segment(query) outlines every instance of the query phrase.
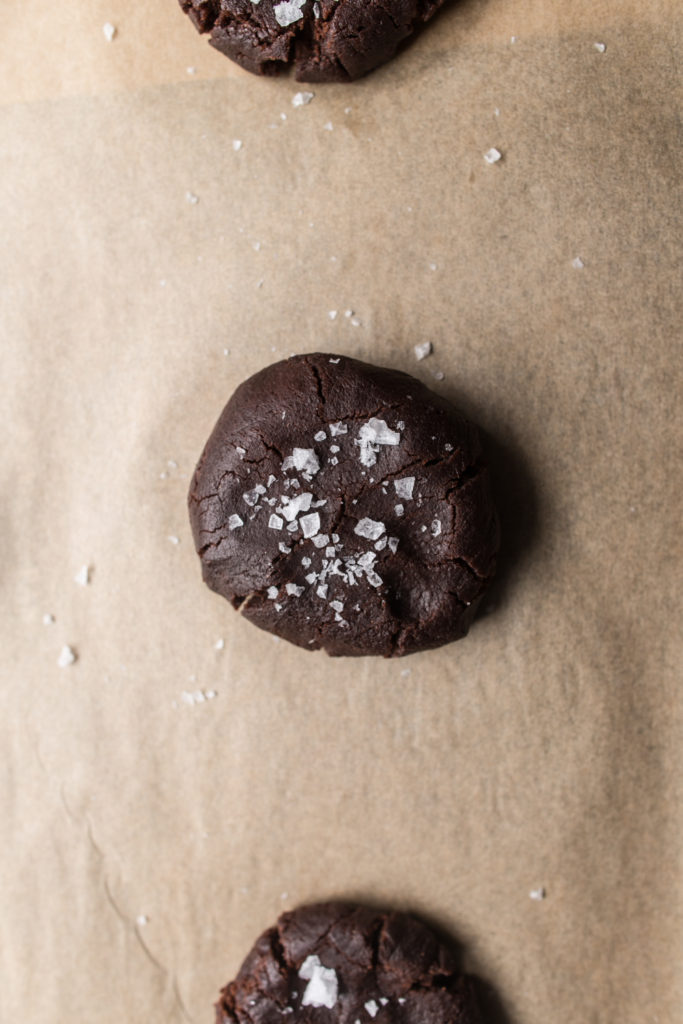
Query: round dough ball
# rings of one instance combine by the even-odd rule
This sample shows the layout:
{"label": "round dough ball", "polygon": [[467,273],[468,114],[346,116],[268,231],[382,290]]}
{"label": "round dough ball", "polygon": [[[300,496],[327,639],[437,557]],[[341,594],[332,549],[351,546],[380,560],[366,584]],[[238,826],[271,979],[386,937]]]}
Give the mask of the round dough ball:
{"label": "round dough ball", "polygon": [[400,1024],[482,1024],[471,978],[458,972],[455,957],[421,922],[403,913],[384,913],[360,906],[337,902],[306,906],[282,915],[275,926],[260,936],[234,981],[223,989],[216,1007],[216,1024],[282,1024],[283,1019],[299,1024]]}
{"label": "round dough ball", "polygon": [[341,356],[314,354],[294,357],[265,368],[242,384],[227,403],[204,449],[188,494],[190,518],[205,582],[257,626],[308,649],[324,648],[329,654],[398,656],[441,645],[464,636],[495,567],[499,530],[477,432],[452,406],[412,377]]}
{"label": "round dough ball", "polygon": [[415,33],[441,6],[444,0],[392,0],[389,10],[385,0],[179,0],[181,8],[187,13],[199,31],[210,34],[210,44],[250,72],[261,74],[272,74],[293,65],[297,80],[306,82],[349,81],[358,78],[391,58],[401,43]]}

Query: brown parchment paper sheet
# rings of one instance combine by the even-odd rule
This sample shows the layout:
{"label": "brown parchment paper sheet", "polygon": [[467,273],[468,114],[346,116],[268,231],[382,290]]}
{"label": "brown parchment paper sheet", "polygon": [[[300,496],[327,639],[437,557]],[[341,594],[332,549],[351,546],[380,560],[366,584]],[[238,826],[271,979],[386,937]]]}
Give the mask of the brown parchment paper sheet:
{"label": "brown parchment paper sheet", "polygon": [[[293,108],[294,81],[250,77],[210,50],[170,0],[4,1],[0,25],[2,253],[2,603],[0,1020],[58,1024],[210,1022],[217,988],[232,976],[256,935],[286,907],[332,895],[418,911],[463,944],[464,963],[496,993],[489,1020],[511,1024],[679,1024],[683,1005],[681,852],[680,393],[680,10],[674,2],[553,4],[524,0],[454,3],[393,63],[353,86],[316,87],[309,106]],[[461,405],[484,429],[505,531],[501,578],[468,639],[403,661],[335,661],[290,647],[257,631],[202,586],[184,509],[189,475],[222,404],[241,379],[275,358],[320,348],[410,370]],[[215,690],[215,699],[188,705],[182,693]],[[434,354],[417,364],[412,346],[431,340]],[[65,643],[79,654],[74,666],[56,666]],[[73,581],[84,563],[92,568],[88,587]],[[494,145],[504,156],[492,167],[482,157]],[[118,28],[111,44],[101,34],[106,20]]]}

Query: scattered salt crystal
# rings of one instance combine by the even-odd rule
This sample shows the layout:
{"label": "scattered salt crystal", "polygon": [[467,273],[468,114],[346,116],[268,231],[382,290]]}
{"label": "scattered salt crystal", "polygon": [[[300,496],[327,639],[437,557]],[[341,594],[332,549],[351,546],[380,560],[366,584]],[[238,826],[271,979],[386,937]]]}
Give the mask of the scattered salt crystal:
{"label": "scattered salt crystal", "polygon": [[116,34],[117,30],[115,26],[109,22],[106,22],[102,28],[103,33],[107,42],[112,42]]}
{"label": "scattered salt crystal", "polygon": [[323,125],[324,130],[332,131],[333,129],[333,125],[331,121],[329,121]]}
{"label": "scattered salt crystal", "polygon": [[581,257],[577,256],[571,262],[572,267],[575,269],[583,269],[585,265]]}
{"label": "scattered salt crystal", "polygon": [[387,545],[388,539],[386,535],[385,535],[376,542],[374,546],[376,551],[382,551]]}
{"label": "scattered salt crystal", "polygon": [[287,583],[285,588],[288,595],[291,596],[299,597],[304,593],[304,588],[295,584],[290,582],[291,583]]}
{"label": "scattered salt crystal", "polygon": [[58,657],[57,663],[60,668],[64,668],[73,664],[77,659],[77,654],[69,645],[64,645]]}
{"label": "scattered salt crystal", "polygon": [[382,580],[380,576],[375,572],[371,570],[367,574],[367,579],[371,586],[376,588],[382,585]]}
{"label": "scattered salt crystal", "polygon": [[600,53],[604,53],[606,49],[606,44],[601,42],[595,42],[594,44],[594,48]]}
{"label": "scattered salt crystal", "polygon": [[354,315],[354,311],[352,309],[348,309],[344,311],[344,316],[348,319],[349,319]]}
{"label": "scattered salt crystal", "polygon": [[337,364],[341,361],[339,357],[335,358],[331,358],[328,360],[330,364]]}
{"label": "scattered salt crystal", "polygon": [[286,27],[303,18],[304,14],[302,8],[304,4],[305,0],[282,0],[282,2],[273,6],[273,12],[278,23],[282,27]]}
{"label": "scattered salt crystal", "polygon": [[141,914],[136,917],[136,924],[141,927],[145,926],[148,923],[149,919],[147,915]]}
{"label": "scattered salt crystal", "polygon": [[186,69],[186,73],[189,75],[193,75],[196,74],[196,68],[193,66],[188,66]]}
{"label": "scattered salt crystal", "polygon": [[350,318],[350,322],[352,326],[357,327],[361,326],[362,322],[359,317],[354,315]]}
{"label": "scattered salt crystal", "polygon": [[324,600],[327,598],[328,588],[328,584],[323,584],[317,587],[316,592],[317,596]]}
{"label": "scattered salt crystal", "polygon": [[178,545],[179,543],[179,539],[178,537],[173,535],[169,535],[167,539],[170,543],[174,545]]}
{"label": "scattered salt crystal", "polygon": [[305,575],[306,582],[310,585],[313,585],[318,579],[318,574],[314,572]]}
{"label": "scattered salt crystal", "polygon": [[332,609],[339,613],[343,610],[344,606],[343,602],[338,600],[334,600],[329,602]]}
{"label": "scattered salt crystal", "polygon": [[302,997],[302,1006],[325,1007],[332,1009],[336,1004],[338,992],[338,982],[336,973],[333,969],[324,967],[317,955],[309,955],[304,961],[298,973],[299,977],[309,982]]}
{"label": "scattered salt crystal", "polygon": [[444,446],[444,450],[449,453],[453,451],[454,449],[453,445],[447,442]]}
{"label": "scattered salt crystal", "polygon": [[502,154],[499,150],[492,146],[484,155],[484,160],[489,164],[494,164],[502,159]]}
{"label": "scattered salt crystal", "polygon": [[311,564],[311,559],[306,556],[301,559],[301,563],[304,568],[308,568]]}
{"label": "scattered salt crystal", "polygon": [[320,515],[316,512],[301,517],[300,524],[304,538],[312,538],[318,534],[320,530]]}
{"label": "scattered salt crystal", "polygon": [[285,458],[282,464],[283,471],[293,468],[301,472],[310,476],[314,475],[320,470],[320,463],[313,449],[304,449],[294,447],[292,455]]}
{"label": "scattered salt crystal", "polygon": [[444,374],[442,371],[438,370],[434,371],[433,375],[436,380],[441,381],[444,379]]}
{"label": "scattered salt crystal", "polygon": [[267,598],[270,600],[275,600],[278,595],[278,588],[275,586],[271,586],[267,588]]}
{"label": "scattered salt crystal", "polygon": [[326,534],[318,534],[311,539],[313,539],[313,543],[316,548],[323,548],[328,544],[329,540],[329,536]]}
{"label": "scattered salt crystal", "polygon": [[420,361],[429,356],[433,352],[433,347],[431,342],[428,341],[414,346],[414,351],[416,359]]}
{"label": "scattered salt crystal", "polygon": [[228,526],[231,531],[243,526],[244,524],[242,518],[237,514],[232,514],[228,520]]}
{"label": "scattered salt crystal", "polygon": [[314,440],[318,442],[322,442],[322,441],[326,440],[327,436],[325,430],[319,430],[314,436]]}
{"label": "scattered salt crystal", "polygon": [[214,647],[217,650],[223,650],[225,645],[225,642],[223,638],[220,638],[215,642]]}
{"label": "scattered salt crystal", "polygon": [[314,97],[314,92],[302,91],[295,94],[292,100],[292,105],[295,107],[300,107],[309,104]]}
{"label": "scattered salt crystal", "polygon": [[191,205],[195,205],[198,203],[199,199],[197,195],[190,191],[186,191],[186,199]]}
{"label": "scattered salt crystal", "polygon": [[298,530],[299,526],[297,522],[293,521],[294,522],[289,523],[286,528],[290,533],[296,532]]}
{"label": "scattered salt crystal", "polygon": [[238,139],[234,139],[232,142],[232,147],[235,152],[240,151],[243,145],[242,140]]}
{"label": "scattered salt crystal", "polygon": [[269,519],[268,526],[270,529],[281,530],[284,524],[284,521],[278,514],[272,513]]}
{"label": "scattered salt crystal", "polygon": [[384,523],[364,517],[355,525],[354,532],[357,535],[373,541],[378,540],[380,536],[384,533],[386,528]]}
{"label": "scattered salt crystal", "polygon": [[42,621],[44,625],[49,625],[55,623],[55,618],[51,613],[47,613],[42,616]]}
{"label": "scattered salt crystal", "polygon": [[413,492],[415,481],[415,476],[394,480],[394,485],[397,496],[406,500],[411,500],[413,496]]}
{"label": "scattered salt crystal", "polygon": [[379,445],[385,445],[394,446],[400,444],[400,433],[390,429],[384,420],[373,417],[365,424],[361,426],[358,437],[354,443],[360,447],[360,458],[361,464],[367,467],[373,467],[377,461],[376,455],[379,451]]}
{"label": "scattered salt crystal", "polygon": [[340,421],[339,422],[331,424],[329,428],[331,436],[335,436],[345,434],[348,432],[348,426]]}
{"label": "scattered salt crystal", "polygon": [[392,553],[396,553],[399,543],[398,538],[394,537],[388,537],[388,546]]}
{"label": "scattered salt crystal", "polygon": [[290,499],[276,510],[291,524],[300,512],[308,512],[311,506],[312,496],[311,492],[301,492]]}
{"label": "scattered salt crystal", "polygon": [[440,535],[442,531],[441,521],[435,518],[430,525],[430,531],[432,536],[436,537]]}
{"label": "scattered salt crystal", "polygon": [[404,508],[403,504],[398,504],[394,506],[394,508],[395,514],[400,517],[404,514]]}
{"label": "scattered salt crystal", "polygon": [[533,889],[529,892],[529,896],[532,900],[539,901],[543,901],[546,897],[546,891],[544,887],[540,887]]}
{"label": "scattered salt crystal", "polygon": [[363,1005],[368,1014],[373,1018],[375,1017],[379,1010],[379,1006],[375,1000],[369,1000]]}
{"label": "scattered salt crystal", "polygon": [[328,318],[332,321],[336,320],[338,314],[338,310],[330,310],[328,313]]}
{"label": "scattered salt crystal", "polygon": [[[74,578],[74,582],[82,586],[87,586],[90,582],[90,567],[87,565],[83,565]],[[175,542],[177,543],[179,539],[175,538]]]}
{"label": "scattered salt crystal", "polygon": [[387,997],[381,997],[380,996],[379,1001],[382,1006],[386,1006],[387,1005],[389,1001]]}

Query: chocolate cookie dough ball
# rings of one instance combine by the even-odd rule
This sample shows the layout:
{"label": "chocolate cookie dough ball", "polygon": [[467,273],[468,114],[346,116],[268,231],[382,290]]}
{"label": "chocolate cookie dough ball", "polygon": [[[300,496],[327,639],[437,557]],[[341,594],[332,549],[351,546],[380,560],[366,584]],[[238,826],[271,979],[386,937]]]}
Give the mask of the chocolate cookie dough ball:
{"label": "chocolate cookie dough ball", "polygon": [[482,1024],[471,979],[459,973],[453,955],[424,925],[406,914],[380,912],[343,903],[328,903],[303,907],[281,916],[276,925],[259,938],[233,982],[223,989],[216,1010],[216,1024],[282,1024],[283,1019],[296,1024]]}
{"label": "chocolate cookie dough ball", "polygon": [[298,0],[180,0],[181,8],[188,14],[199,31],[210,34],[210,44],[249,71],[261,74],[273,74],[285,67],[294,66],[297,80],[311,82],[348,81],[359,77],[391,58],[400,44],[418,30],[439,8],[445,0]]}
{"label": "chocolate cookie dough ball", "polygon": [[495,566],[498,528],[476,429],[448,403],[410,376],[340,356],[314,354],[294,357],[268,367],[241,384],[225,407],[204,449],[189,491],[190,520],[205,582],[256,625],[307,649],[324,648],[329,654],[398,656],[441,645],[465,635]]}

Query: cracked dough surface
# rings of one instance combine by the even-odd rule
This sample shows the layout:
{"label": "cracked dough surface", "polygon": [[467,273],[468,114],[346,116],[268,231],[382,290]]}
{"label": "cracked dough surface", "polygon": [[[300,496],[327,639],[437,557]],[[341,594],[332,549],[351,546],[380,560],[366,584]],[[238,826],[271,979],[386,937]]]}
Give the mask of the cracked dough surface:
{"label": "cracked dough surface", "polygon": [[228,402],[206,445],[194,475],[188,498],[193,535],[205,582],[256,625],[307,649],[324,648],[330,655],[402,655],[441,645],[464,636],[495,568],[498,528],[477,430],[450,405],[411,376],[339,356],[320,353],[294,357],[267,367],[243,383]]}
{"label": "cracked dough surface", "polygon": [[[458,971],[454,955],[422,923],[404,913],[383,913],[364,907],[335,902],[310,905],[282,915],[275,926],[263,933],[246,959],[235,980],[224,988],[216,1008],[216,1024],[280,1024],[285,1020],[318,1024],[323,1019],[334,1024],[389,1024],[481,1024],[471,980]],[[326,972],[327,992],[322,993],[314,978],[310,988],[311,958],[317,958],[318,973]],[[328,1001],[315,1006],[316,995]]]}
{"label": "cracked dough surface", "polygon": [[443,0],[302,0],[180,0],[180,5],[201,33],[210,33],[211,44],[247,70],[261,74],[272,74],[288,66],[293,66],[297,80],[312,82],[354,80],[391,58],[400,44],[418,30],[442,6]]}

